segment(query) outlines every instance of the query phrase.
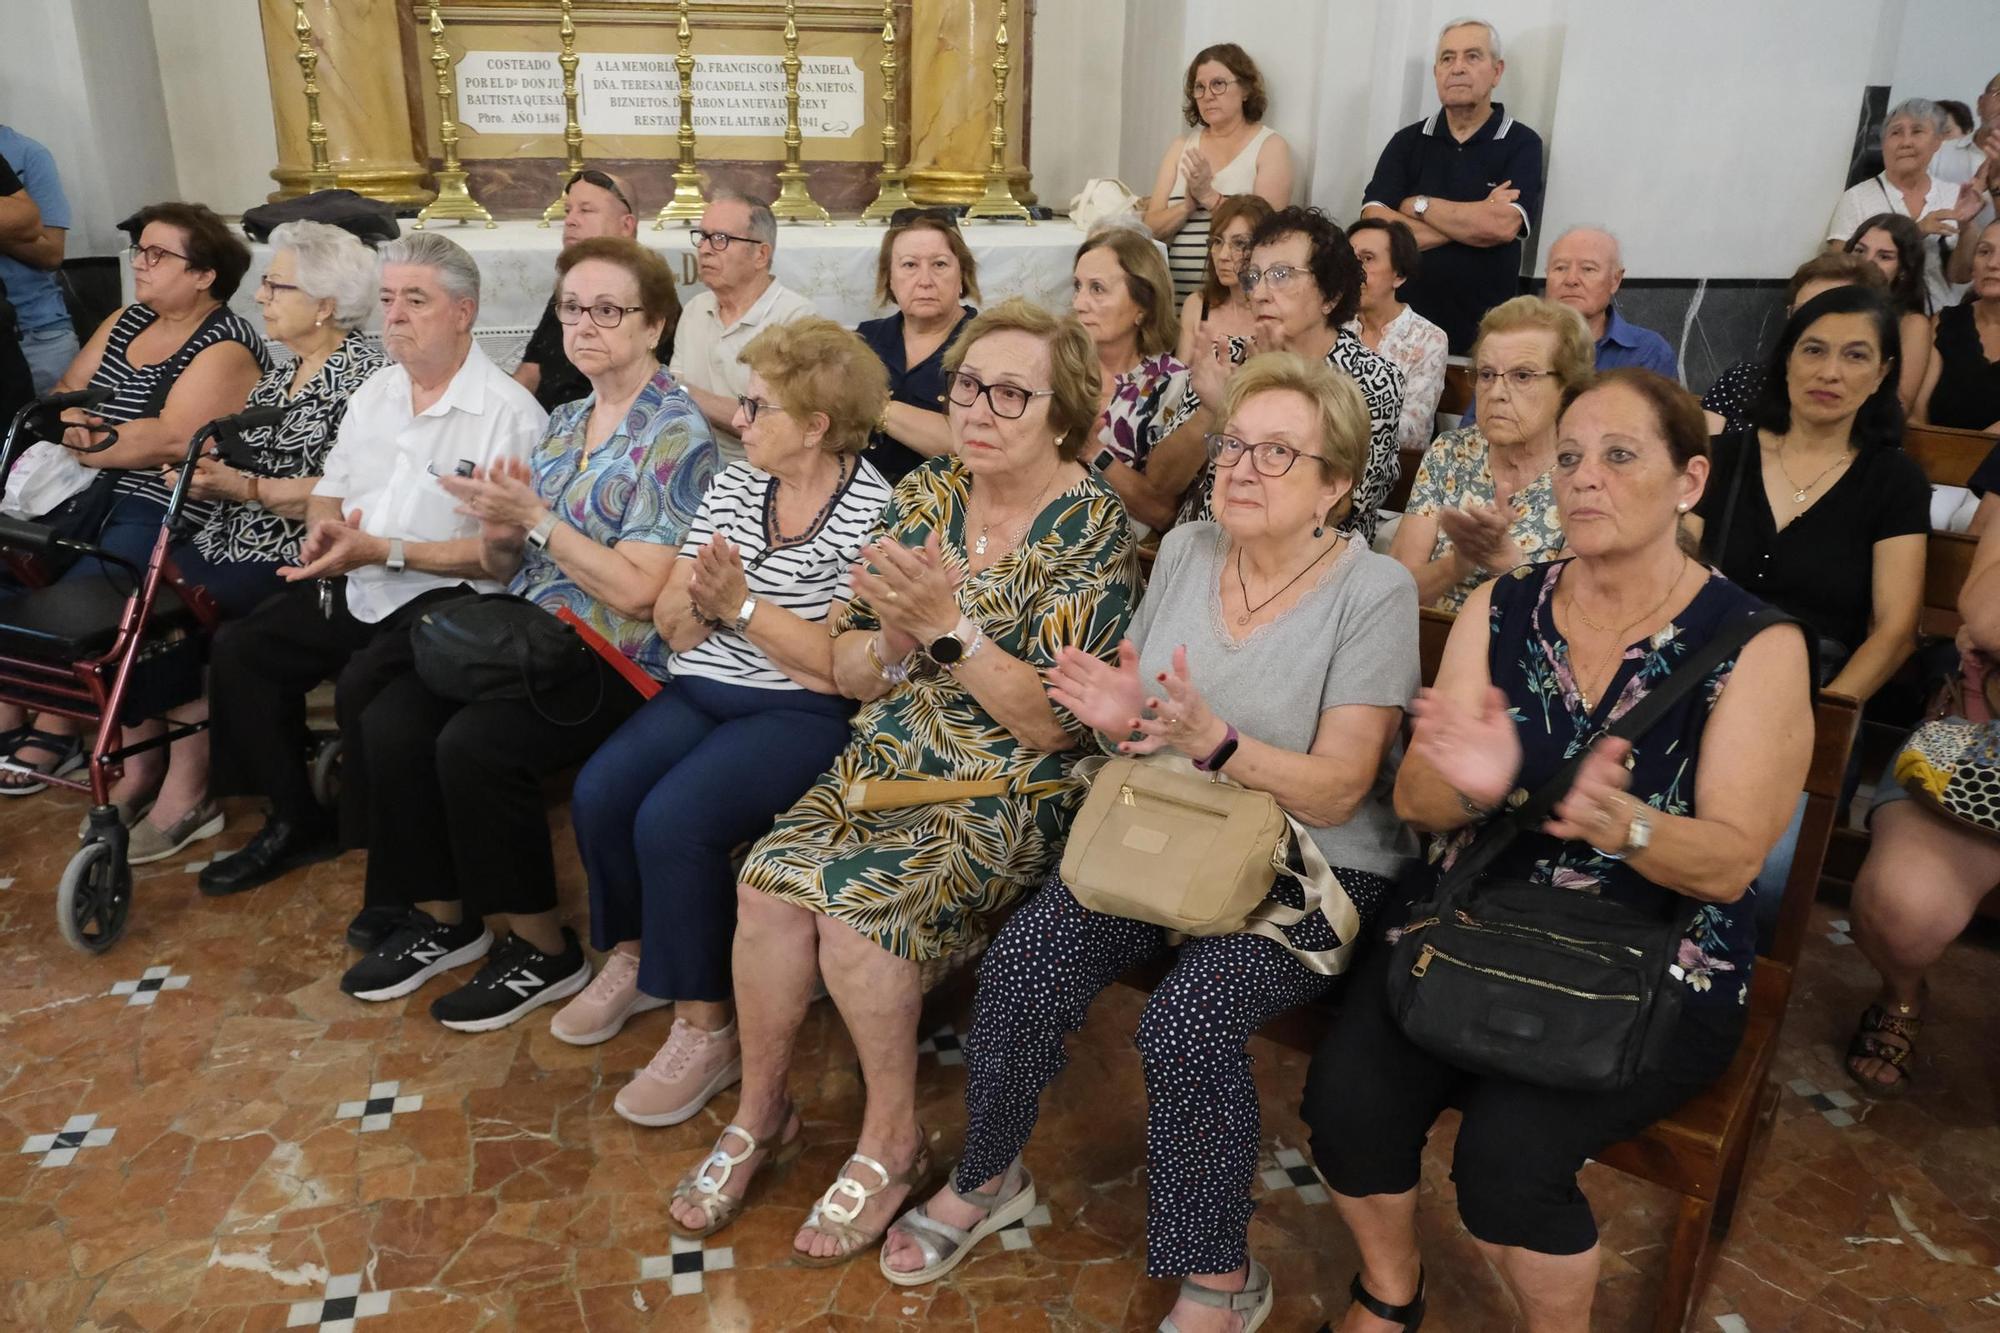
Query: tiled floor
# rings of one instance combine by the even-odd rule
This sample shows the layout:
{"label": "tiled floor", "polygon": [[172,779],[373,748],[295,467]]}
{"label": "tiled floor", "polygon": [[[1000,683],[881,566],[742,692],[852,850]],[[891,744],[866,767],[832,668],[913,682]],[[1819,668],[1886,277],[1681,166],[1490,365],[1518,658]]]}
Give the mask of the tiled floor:
{"label": "tiled floor", "polygon": [[[1124,987],[1106,993],[1051,1097],[1030,1156],[1047,1204],[940,1287],[908,1292],[884,1283],[871,1257],[828,1273],[787,1263],[791,1233],[850,1146],[861,1091],[849,1040],[828,1004],[814,1008],[794,1089],[809,1114],[809,1152],[731,1228],[699,1246],[673,1241],[662,1222],[673,1181],[707,1149],[734,1097],[675,1130],[639,1130],[611,1113],[612,1095],[664,1036],[665,1015],[645,1015],[611,1044],[579,1051],[548,1036],[545,1018],[482,1037],[443,1031],[412,1001],[365,1007],[338,993],[342,927],[359,891],[356,859],[323,865],[236,901],[202,901],[183,862],[143,871],[129,936],[100,959],[69,952],[53,929],[53,883],[73,844],[78,799],[45,796],[0,807],[0,1327],[11,1329],[321,1330],[384,1333],[399,1329],[1151,1329],[1172,1300],[1168,1285],[1143,1278],[1143,1087],[1129,1039],[1142,1000]],[[1834,1052],[1868,993],[1868,971],[1833,909],[1819,908],[1781,1058],[1782,1118],[1696,1326],[1705,1330],[2000,1329],[2000,956],[1990,935],[1956,949],[1940,972],[1917,1092],[1882,1105],[1852,1098]],[[1272,1331],[1310,1330],[1344,1305],[1353,1249],[1304,1157],[1294,1109],[1306,1061],[1258,1041],[1266,1150],[1252,1240],[1281,1292]],[[1607,1235],[1599,1328],[1647,1327],[1672,1201],[1595,1166],[1584,1177]],[[1457,1224],[1445,1162],[1427,1170],[1421,1218],[1435,1294],[1429,1330],[1501,1329],[1516,1323],[1502,1288]],[[922,1114],[947,1157],[960,1134],[963,1069],[952,1034],[929,1044],[920,1066]],[[573,855],[566,858],[566,896],[580,891]],[[216,847],[248,836],[240,816]]]}

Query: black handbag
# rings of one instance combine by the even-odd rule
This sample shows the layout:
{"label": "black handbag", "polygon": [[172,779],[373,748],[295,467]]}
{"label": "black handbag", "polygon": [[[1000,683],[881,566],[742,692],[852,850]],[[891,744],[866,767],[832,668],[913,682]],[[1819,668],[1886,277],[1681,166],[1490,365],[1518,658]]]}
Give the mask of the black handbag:
{"label": "black handbag", "polygon": [[497,593],[454,599],[423,613],[412,627],[411,640],[415,669],[428,690],[441,697],[467,703],[495,700],[525,700],[550,724],[576,726],[593,716],[603,701],[603,678],[599,675],[597,697],[581,715],[564,720],[551,715],[540,700],[596,668],[597,656],[574,629],[532,602],[513,594]]}
{"label": "black handbag", "polygon": [[[1650,912],[1593,894],[1482,873],[1522,832],[1537,830],[1570,787],[1589,750],[1587,746],[1520,806],[1489,824],[1418,904],[1391,948],[1388,984],[1390,1012],[1411,1042],[1462,1070],[1560,1089],[1603,1092],[1624,1089],[1660,1067],[1679,1018],[1682,985],[1677,961],[1680,944],[1701,903],[1675,894],[1671,913]],[[1767,607],[1734,622],[1681,664],[1603,735],[1635,740],[1756,634],[1775,624],[1797,623],[1780,611]]]}

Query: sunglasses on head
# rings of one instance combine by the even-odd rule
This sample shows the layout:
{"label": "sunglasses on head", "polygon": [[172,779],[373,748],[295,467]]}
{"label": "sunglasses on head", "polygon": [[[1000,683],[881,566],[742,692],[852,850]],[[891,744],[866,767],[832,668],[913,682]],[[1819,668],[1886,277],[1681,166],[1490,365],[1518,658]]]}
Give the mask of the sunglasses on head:
{"label": "sunglasses on head", "polygon": [[929,219],[941,222],[956,230],[960,209],[948,206],[927,206],[896,209],[891,216],[888,224],[893,228],[905,227],[920,219]]}
{"label": "sunglasses on head", "polygon": [[589,183],[614,195],[629,212],[637,213],[635,208],[613,177],[596,169],[585,168],[575,173],[565,187],[565,193],[578,182]]}

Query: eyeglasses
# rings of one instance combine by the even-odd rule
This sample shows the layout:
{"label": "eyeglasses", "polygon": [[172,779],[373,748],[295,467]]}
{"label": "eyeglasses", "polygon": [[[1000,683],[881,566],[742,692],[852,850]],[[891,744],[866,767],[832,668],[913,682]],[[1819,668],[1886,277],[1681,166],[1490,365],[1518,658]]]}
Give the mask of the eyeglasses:
{"label": "eyeglasses", "polygon": [[1264,476],[1273,478],[1285,475],[1300,458],[1316,458],[1325,461],[1324,455],[1306,453],[1275,441],[1251,443],[1224,433],[1211,433],[1204,437],[1208,459],[1220,469],[1232,468],[1245,451],[1249,453],[1255,471]]}
{"label": "eyeglasses", "polygon": [[1289,265],[1280,264],[1261,269],[1254,267],[1243,268],[1238,274],[1238,283],[1247,294],[1253,291],[1259,283],[1268,280],[1273,291],[1283,291],[1288,289],[1295,279],[1307,275],[1309,270]]}
{"label": "eyeglasses", "polygon": [[593,185],[610,193],[618,199],[629,214],[637,211],[613,177],[596,169],[585,168],[575,173],[565,187],[565,195],[579,181]]}
{"label": "eyeglasses", "polygon": [[1211,236],[1208,243],[1211,250],[1219,251],[1226,250],[1240,257],[1248,255],[1252,249],[1251,241],[1245,237],[1233,237]]}
{"label": "eyeglasses", "polygon": [[587,309],[593,324],[605,328],[614,328],[619,326],[627,314],[643,312],[644,307],[624,307],[608,302],[600,302],[586,307],[573,300],[564,300],[555,304],[555,313],[558,321],[566,325],[577,325]]}
{"label": "eyeglasses", "polygon": [[1219,97],[1238,82],[1235,78],[1218,78],[1203,82],[1193,83],[1194,94],[1198,97],[1202,96]]}
{"label": "eyeglasses", "polygon": [[258,292],[274,295],[280,292],[298,291],[302,289],[295,284],[275,282],[267,276],[260,279],[258,286]]}
{"label": "eyeglasses", "polygon": [[1556,372],[1519,368],[1501,372],[1489,367],[1482,367],[1475,371],[1474,376],[1477,387],[1481,389],[1490,389],[1503,377],[1514,391],[1525,391],[1533,388],[1538,380],[1555,376]]}
{"label": "eyeglasses", "polygon": [[691,244],[697,250],[706,244],[718,253],[725,252],[732,241],[750,245],[763,244],[757,238],[718,231],[709,231],[695,229],[690,232]]}
{"label": "eyeglasses", "polygon": [[1052,395],[1053,389],[1031,390],[1008,384],[987,384],[964,372],[955,372],[951,375],[948,391],[949,400],[959,407],[971,407],[984,394],[994,415],[1004,419],[1018,419],[1025,413],[1032,399]]}
{"label": "eyeglasses", "polygon": [[149,269],[159,264],[163,258],[170,257],[180,259],[184,264],[193,265],[188,256],[157,245],[139,246],[139,245],[128,246],[125,253],[134,267]]}
{"label": "eyeglasses", "polygon": [[787,410],[780,404],[767,400],[762,400],[745,395],[739,395],[736,400],[746,424],[754,424],[761,412],[768,411],[783,413]]}

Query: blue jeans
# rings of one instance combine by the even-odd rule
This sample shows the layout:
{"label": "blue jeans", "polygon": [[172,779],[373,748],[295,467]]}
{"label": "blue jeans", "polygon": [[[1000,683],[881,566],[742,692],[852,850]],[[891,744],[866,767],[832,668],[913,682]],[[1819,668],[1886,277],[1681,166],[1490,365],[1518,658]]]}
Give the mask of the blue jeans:
{"label": "blue jeans", "polygon": [[654,998],[711,1002],[730,999],[736,881],[730,855],[739,844],[759,836],[829,768],[849,738],[852,701],[802,689],[760,689],[695,677],[675,677],[600,747],[574,780],[572,822],[589,883],[592,946],[602,951],[635,939],[641,946],[638,988]]}
{"label": "blue jeans", "polygon": [[79,344],[74,328],[66,322],[31,330],[21,330],[18,344],[29,367],[35,394],[39,397],[49,393],[79,352]]}
{"label": "blue jeans", "polygon": [[[172,547],[172,556],[185,581],[207,588],[225,619],[241,617],[287,585],[276,574],[281,562],[209,561],[185,539]],[[95,544],[125,559],[140,571],[141,578],[152,555],[166,509],[154,499],[129,495],[118,498],[107,516]],[[63,576],[63,582],[89,577],[109,578],[122,590],[132,586],[133,576],[121,566],[91,557],[77,561]]]}

